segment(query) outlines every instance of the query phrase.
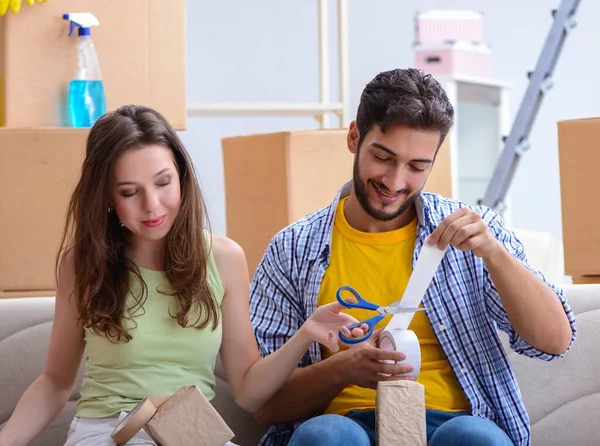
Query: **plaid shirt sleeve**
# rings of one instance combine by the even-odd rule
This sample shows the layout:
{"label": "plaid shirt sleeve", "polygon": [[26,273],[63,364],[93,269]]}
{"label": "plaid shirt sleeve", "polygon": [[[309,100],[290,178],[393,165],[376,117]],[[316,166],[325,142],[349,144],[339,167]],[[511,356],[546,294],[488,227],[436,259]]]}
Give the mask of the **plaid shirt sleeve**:
{"label": "plaid shirt sleeve", "polygon": [[[283,346],[295,333],[304,321],[302,306],[298,298],[298,294],[290,277],[291,266],[285,247],[287,238],[285,233],[279,233],[270,243],[255,273],[251,284],[250,295],[250,315],[260,353],[262,357],[269,355]],[[306,356],[302,361],[301,366],[309,360]]]}
{"label": "plaid shirt sleeve", "polygon": [[[572,337],[567,351],[569,350],[576,338],[577,331],[575,318],[564,294],[563,290],[548,282],[543,275],[528,264],[523,245],[518,239],[513,232],[506,229],[500,216],[490,209],[480,206],[476,209],[481,213],[483,220],[487,223],[489,228],[496,237],[512,255],[522,263],[526,268],[543,281],[555,292],[560,301],[569,320],[572,331]],[[522,337],[517,334],[509,320],[506,312],[502,304],[501,299],[488,271],[485,268],[485,290],[488,310],[500,329],[509,335],[511,348],[516,352],[523,355],[549,361],[562,357],[566,352],[556,355],[543,352],[527,343]]]}

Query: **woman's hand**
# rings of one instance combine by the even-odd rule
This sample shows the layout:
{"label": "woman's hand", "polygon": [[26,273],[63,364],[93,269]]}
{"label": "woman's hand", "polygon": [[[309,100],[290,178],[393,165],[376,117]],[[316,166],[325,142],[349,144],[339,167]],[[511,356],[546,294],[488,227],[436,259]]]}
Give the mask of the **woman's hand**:
{"label": "woman's hand", "polygon": [[339,340],[338,331],[342,328],[344,336],[357,338],[363,336],[368,330],[368,326],[363,324],[350,330],[346,328],[346,326],[357,323],[356,319],[342,312],[346,307],[336,301],[319,307],[313,314],[303,325],[300,330],[304,332],[312,341],[317,342],[327,347],[333,352],[337,352],[339,349],[338,343],[343,341]]}

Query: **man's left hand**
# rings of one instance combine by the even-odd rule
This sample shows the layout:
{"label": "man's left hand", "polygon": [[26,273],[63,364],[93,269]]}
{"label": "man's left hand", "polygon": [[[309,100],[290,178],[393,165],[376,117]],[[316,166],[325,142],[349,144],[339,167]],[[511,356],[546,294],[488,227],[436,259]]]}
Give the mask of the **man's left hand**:
{"label": "man's left hand", "polygon": [[487,225],[478,213],[469,208],[464,207],[444,219],[428,238],[427,241],[431,246],[436,245],[440,249],[445,249],[449,244],[463,251],[472,251],[477,256],[485,260],[487,260],[497,252],[503,248],[501,244],[494,236],[489,229]]}

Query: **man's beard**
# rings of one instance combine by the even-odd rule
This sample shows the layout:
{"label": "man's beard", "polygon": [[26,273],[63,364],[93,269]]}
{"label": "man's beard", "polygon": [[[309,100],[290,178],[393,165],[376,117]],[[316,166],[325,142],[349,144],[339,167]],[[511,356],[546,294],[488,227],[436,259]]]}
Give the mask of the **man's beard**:
{"label": "man's beard", "polygon": [[[353,177],[354,189],[359,203],[366,213],[376,220],[385,222],[393,220],[401,215],[412,207],[422,189],[411,195],[409,189],[403,189],[397,192],[403,194],[407,197],[404,203],[395,212],[388,212],[374,208],[369,201],[367,188],[369,183],[363,183],[360,178],[358,166],[358,156],[355,157],[353,169]],[[380,183],[370,180],[371,182],[384,191],[388,191],[387,187]]]}

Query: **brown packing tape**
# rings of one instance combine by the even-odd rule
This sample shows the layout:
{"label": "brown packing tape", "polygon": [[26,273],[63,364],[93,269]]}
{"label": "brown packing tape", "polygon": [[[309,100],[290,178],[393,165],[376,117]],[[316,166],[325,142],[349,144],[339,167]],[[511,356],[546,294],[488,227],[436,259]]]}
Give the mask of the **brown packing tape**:
{"label": "brown packing tape", "polygon": [[111,435],[112,439],[119,446],[124,445],[136,435],[151,419],[156,413],[158,409],[169,397],[165,396],[161,396],[157,397],[150,397],[143,400],[120,422]]}
{"label": "brown packing tape", "polygon": [[133,409],[119,424],[115,429],[111,435],[113,441],[119,445],[124,445],[139,432],[154,415],[158,409],[150,399],[146,398]]}

